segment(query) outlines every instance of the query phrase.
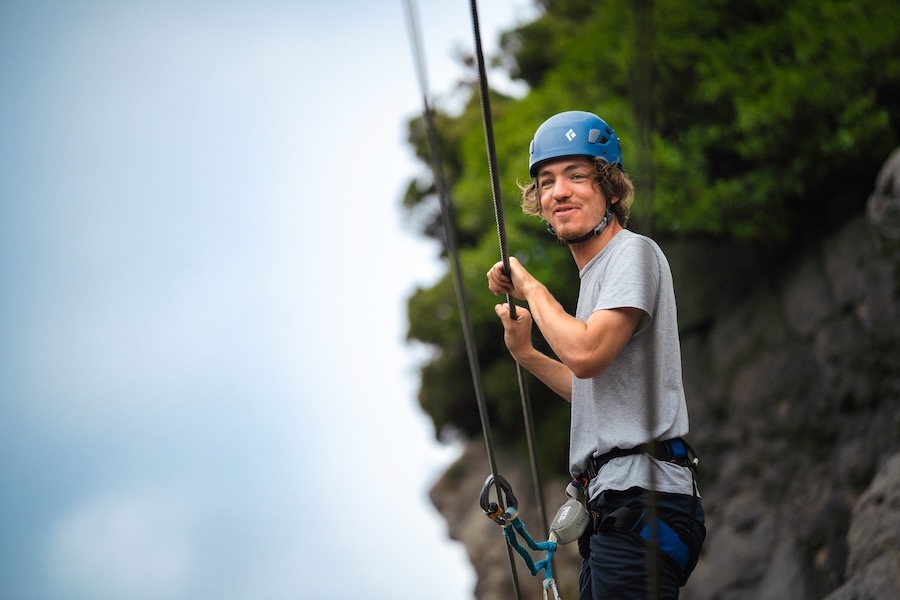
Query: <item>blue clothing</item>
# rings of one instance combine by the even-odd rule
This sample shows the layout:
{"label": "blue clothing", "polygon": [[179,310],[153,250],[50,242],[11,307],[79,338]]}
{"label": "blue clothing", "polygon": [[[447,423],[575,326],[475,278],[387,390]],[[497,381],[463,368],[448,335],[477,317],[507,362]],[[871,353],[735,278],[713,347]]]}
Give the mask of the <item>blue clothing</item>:
{"label": "blue clothing", "polygon": [[[578,542],[583,559],[579,581],[579,600],[644,600],[648,597],[649,567],[654,561],[647,546],[622,531],[594,531],[590,527]],[[657,516],[676,530],[689,529],[696,547],[691,549],[694,562],[706,535],[704,514],[699,498],[696,498],[695,519],[691,522],[691,503],[695,501],[694,497],[678,494],[655,493]],[[646,507],[646,491],[635,488],[624,492],[608,491],[603,493],[588,506],[601,520],[620,507],[641,509]],[[655,597],[661,600],[673,600],[679,598],[680,574],[672,565],[657,554],[655,563],[657,567],[658,592]]]}

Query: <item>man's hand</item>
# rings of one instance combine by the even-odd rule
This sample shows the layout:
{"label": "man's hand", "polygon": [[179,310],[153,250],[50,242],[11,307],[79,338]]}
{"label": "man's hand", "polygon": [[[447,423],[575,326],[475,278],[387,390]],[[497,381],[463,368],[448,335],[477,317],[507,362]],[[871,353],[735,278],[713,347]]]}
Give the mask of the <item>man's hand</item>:
{"label": "man's hand", "polygon": [[525,291],[528,285],[536,281],[514,256],[509,259],[511,273],[507,274],[504,269],[502,261],[495,264],[491,268],[487,273],[488,285],[489,289],[494,295],[507,294],[521,300],[525,299]]}
{"label": "man's hand", "polygon": [[[573,373],[565,364],[535,349],[531,340],[532,327],[534,320],[532,312],[520,306],[516,305],[516,319],[511,318],[509,303],[495,305],[495,312],[501,320],[504,330],[504,341],[511,355],[517,363],[533,374],[552,390],[571,403]],[[510,274],[505,273],[502,262],[493,265],[487,273],[489,290],[496,295],[507,294],[514,298],[530,301],[528,295],[534,295],[539,301],[543,294],[549,295],[544,286],[529,273],[517,259],[510,257]],[[558,311],[565,314],[562,308],[558,307]],[[542,323],[538,320],[539,328]]]}
{"label": "man's hand", "polygon": [[495,311],[500,318],[504,329],[504,341],[512,357],[519,363],[528,352],[532,350],[531,334],[532,324],[532,317],[528,310],[520,306],[516,306],[516,318],[512,319],[510,315],[510,309],[507,303],[495,305]]}

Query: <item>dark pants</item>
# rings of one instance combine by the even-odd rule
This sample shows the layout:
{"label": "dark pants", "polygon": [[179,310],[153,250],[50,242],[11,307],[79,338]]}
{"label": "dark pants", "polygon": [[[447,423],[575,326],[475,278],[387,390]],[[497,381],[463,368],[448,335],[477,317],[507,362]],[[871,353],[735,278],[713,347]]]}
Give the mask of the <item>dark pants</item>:
{"label": "dark pants", "polygon": [[[617,529],[605,531],[590,527],[579,541],[579,550],[583,559],[579,581],[579,600],[617,600],[678,599],[681,574],[677,568],[626,531]],[[692,496],[656,492],[655,496],[657,516],[678,532],[687,527],[693,534],[690,565],[695,563],[706,534],[704,513],[699,498],[696,498],[695,519],[691,524]],[[589,509],[598,515],[597,523],[618,508],[624,507],[643,510],[647,508],[647,492],[636,487],[623,492],[607,491],[590,503]],[[656,564],[657,591],[652,596],[648,588],[650,567]]]}

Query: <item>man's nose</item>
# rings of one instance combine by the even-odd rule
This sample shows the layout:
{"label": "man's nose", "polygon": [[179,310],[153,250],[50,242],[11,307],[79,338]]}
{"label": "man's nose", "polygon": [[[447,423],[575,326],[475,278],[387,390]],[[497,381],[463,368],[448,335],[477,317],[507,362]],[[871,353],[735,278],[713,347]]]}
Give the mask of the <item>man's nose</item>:
{"label": "man's nose", "polygon": [[564,178],[558,178],[554,183],[552,191],[552,197],[555,199],[564,199],[570,197],[571,190],[568,181]]}

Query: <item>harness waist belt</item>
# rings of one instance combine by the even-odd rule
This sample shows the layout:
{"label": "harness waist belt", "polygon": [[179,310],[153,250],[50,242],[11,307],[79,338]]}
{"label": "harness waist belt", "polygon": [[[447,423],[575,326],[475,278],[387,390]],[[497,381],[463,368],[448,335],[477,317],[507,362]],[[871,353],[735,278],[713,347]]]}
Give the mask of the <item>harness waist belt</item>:
{"label": "harness waist belt", "polygon": [[658,460],[673,463],[696,470],[698,461],[692,447],[682,438],[673,438],[669,440],[649,442],[630,449],[616,448],[600,456],[591,458],[585,473],[592,480],[604,465],[614,458],[638,454],[646,454]]}

